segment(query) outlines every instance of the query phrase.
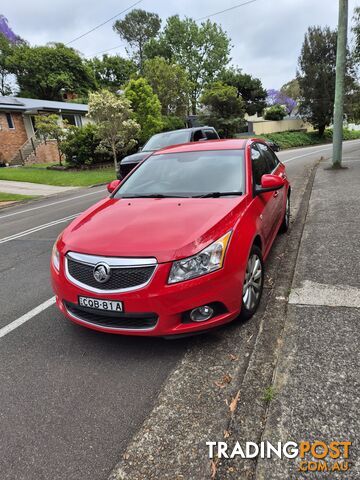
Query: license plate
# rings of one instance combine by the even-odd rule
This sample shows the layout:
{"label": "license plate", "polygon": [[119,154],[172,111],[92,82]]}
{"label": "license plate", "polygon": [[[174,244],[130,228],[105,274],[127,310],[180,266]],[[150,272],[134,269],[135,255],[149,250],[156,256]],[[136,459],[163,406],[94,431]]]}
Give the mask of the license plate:
{"label": "license plate", "polygon": [[78,304],[83,307],[91,308],[104,311],[123,312],[123,303],[120,301],[113,301],[100,299],[96,299],[88,297],[84,297],[78,296]]}

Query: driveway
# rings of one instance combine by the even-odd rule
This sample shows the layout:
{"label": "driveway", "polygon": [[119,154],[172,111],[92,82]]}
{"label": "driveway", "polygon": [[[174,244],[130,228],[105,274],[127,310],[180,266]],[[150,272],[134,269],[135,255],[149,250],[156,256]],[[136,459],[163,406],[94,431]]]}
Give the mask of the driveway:
{"label": "driveway", "polygon": [[67,192],[75,189],[79,187],[67,187],[55,186],[26,182],[10,181],[4,180],[0,180],[0,192],[4,193],[17,194],[27,195],[32,196],[47,196]]}

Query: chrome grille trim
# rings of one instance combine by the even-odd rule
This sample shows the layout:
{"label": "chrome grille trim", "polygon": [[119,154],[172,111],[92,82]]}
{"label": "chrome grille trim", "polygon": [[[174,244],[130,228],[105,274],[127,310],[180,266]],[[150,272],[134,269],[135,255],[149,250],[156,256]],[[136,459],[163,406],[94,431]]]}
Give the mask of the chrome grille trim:
{"label": "chrome grille trim", "polygon": [[[144,287],[150,283],[157,269],[158,264],[156,258],[152,257],[148,258],[136,258],[114,257],[108,257],[84,254],[80,254],[75,252],[68,252],[65,256],[65,274],[67,279],[73,284],[84,290],[101,294],[110,294],[134,291]],[[137,268],[154,266],[154,270],[148,280],[144,283],[132,287],[116,289],[104,289],[96,288],[81,282],[72,276],[69,270],[68,259],[78,263],[94,267],[98,262],[105,262],[112,268],[120,269],[123,268]]]}

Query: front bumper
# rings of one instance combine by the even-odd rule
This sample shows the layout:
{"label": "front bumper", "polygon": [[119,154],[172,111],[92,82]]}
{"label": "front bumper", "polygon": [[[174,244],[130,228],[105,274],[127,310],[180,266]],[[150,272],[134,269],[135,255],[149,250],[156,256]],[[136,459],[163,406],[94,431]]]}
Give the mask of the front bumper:
{"label": "front bumper", "polygon": [[[156,336],[165,336],[195,333],[228,323],[239,315],[241,307],[241,295],[243,272],[233,269],[225,268],[201,277],[183,282],[169,285],[167,281],[171,263],[159,264],[151,281],[147,286],[130,292],[116,293],[95,293],[72,284],[64,274],[64,262],[62,262],[58,273],[51,264],[52,285],[56,296],[57,305],[63,314],[73,322],[88,328],[104,332],[127,335]],[[115,327],[106,318],[100,319],[94,317],[97,311],[87,312],[91,315],[83,315],[76,310],[79,296],[85,296],[97,299],[117,300],[123,302],[125,323]],[[200,323],[189,321],[185,314],[194,308],[212,303],[222,306],[213,318]],[[156,320],[144,322],[144,318],[151,318]],[[133,321],[136,328],[131,327]],[[143,327],[138,328],[139,324]]]}

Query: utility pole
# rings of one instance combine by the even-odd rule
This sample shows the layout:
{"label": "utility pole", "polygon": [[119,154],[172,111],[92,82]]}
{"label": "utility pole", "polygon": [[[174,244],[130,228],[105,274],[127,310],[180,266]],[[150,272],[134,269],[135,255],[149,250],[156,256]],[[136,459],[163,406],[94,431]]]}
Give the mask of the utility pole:
{"label": "utility pole", "polygon": [[348,17],[348,0],[339,0],[339,16],[338,25],[337,46],[336,69],[336,83],[335,92],[334,111],[333,134],[333,151],[332,164],[333,168],[340,168],[342,159],[343,124],[344,91],[346,62],[347,39]]}

